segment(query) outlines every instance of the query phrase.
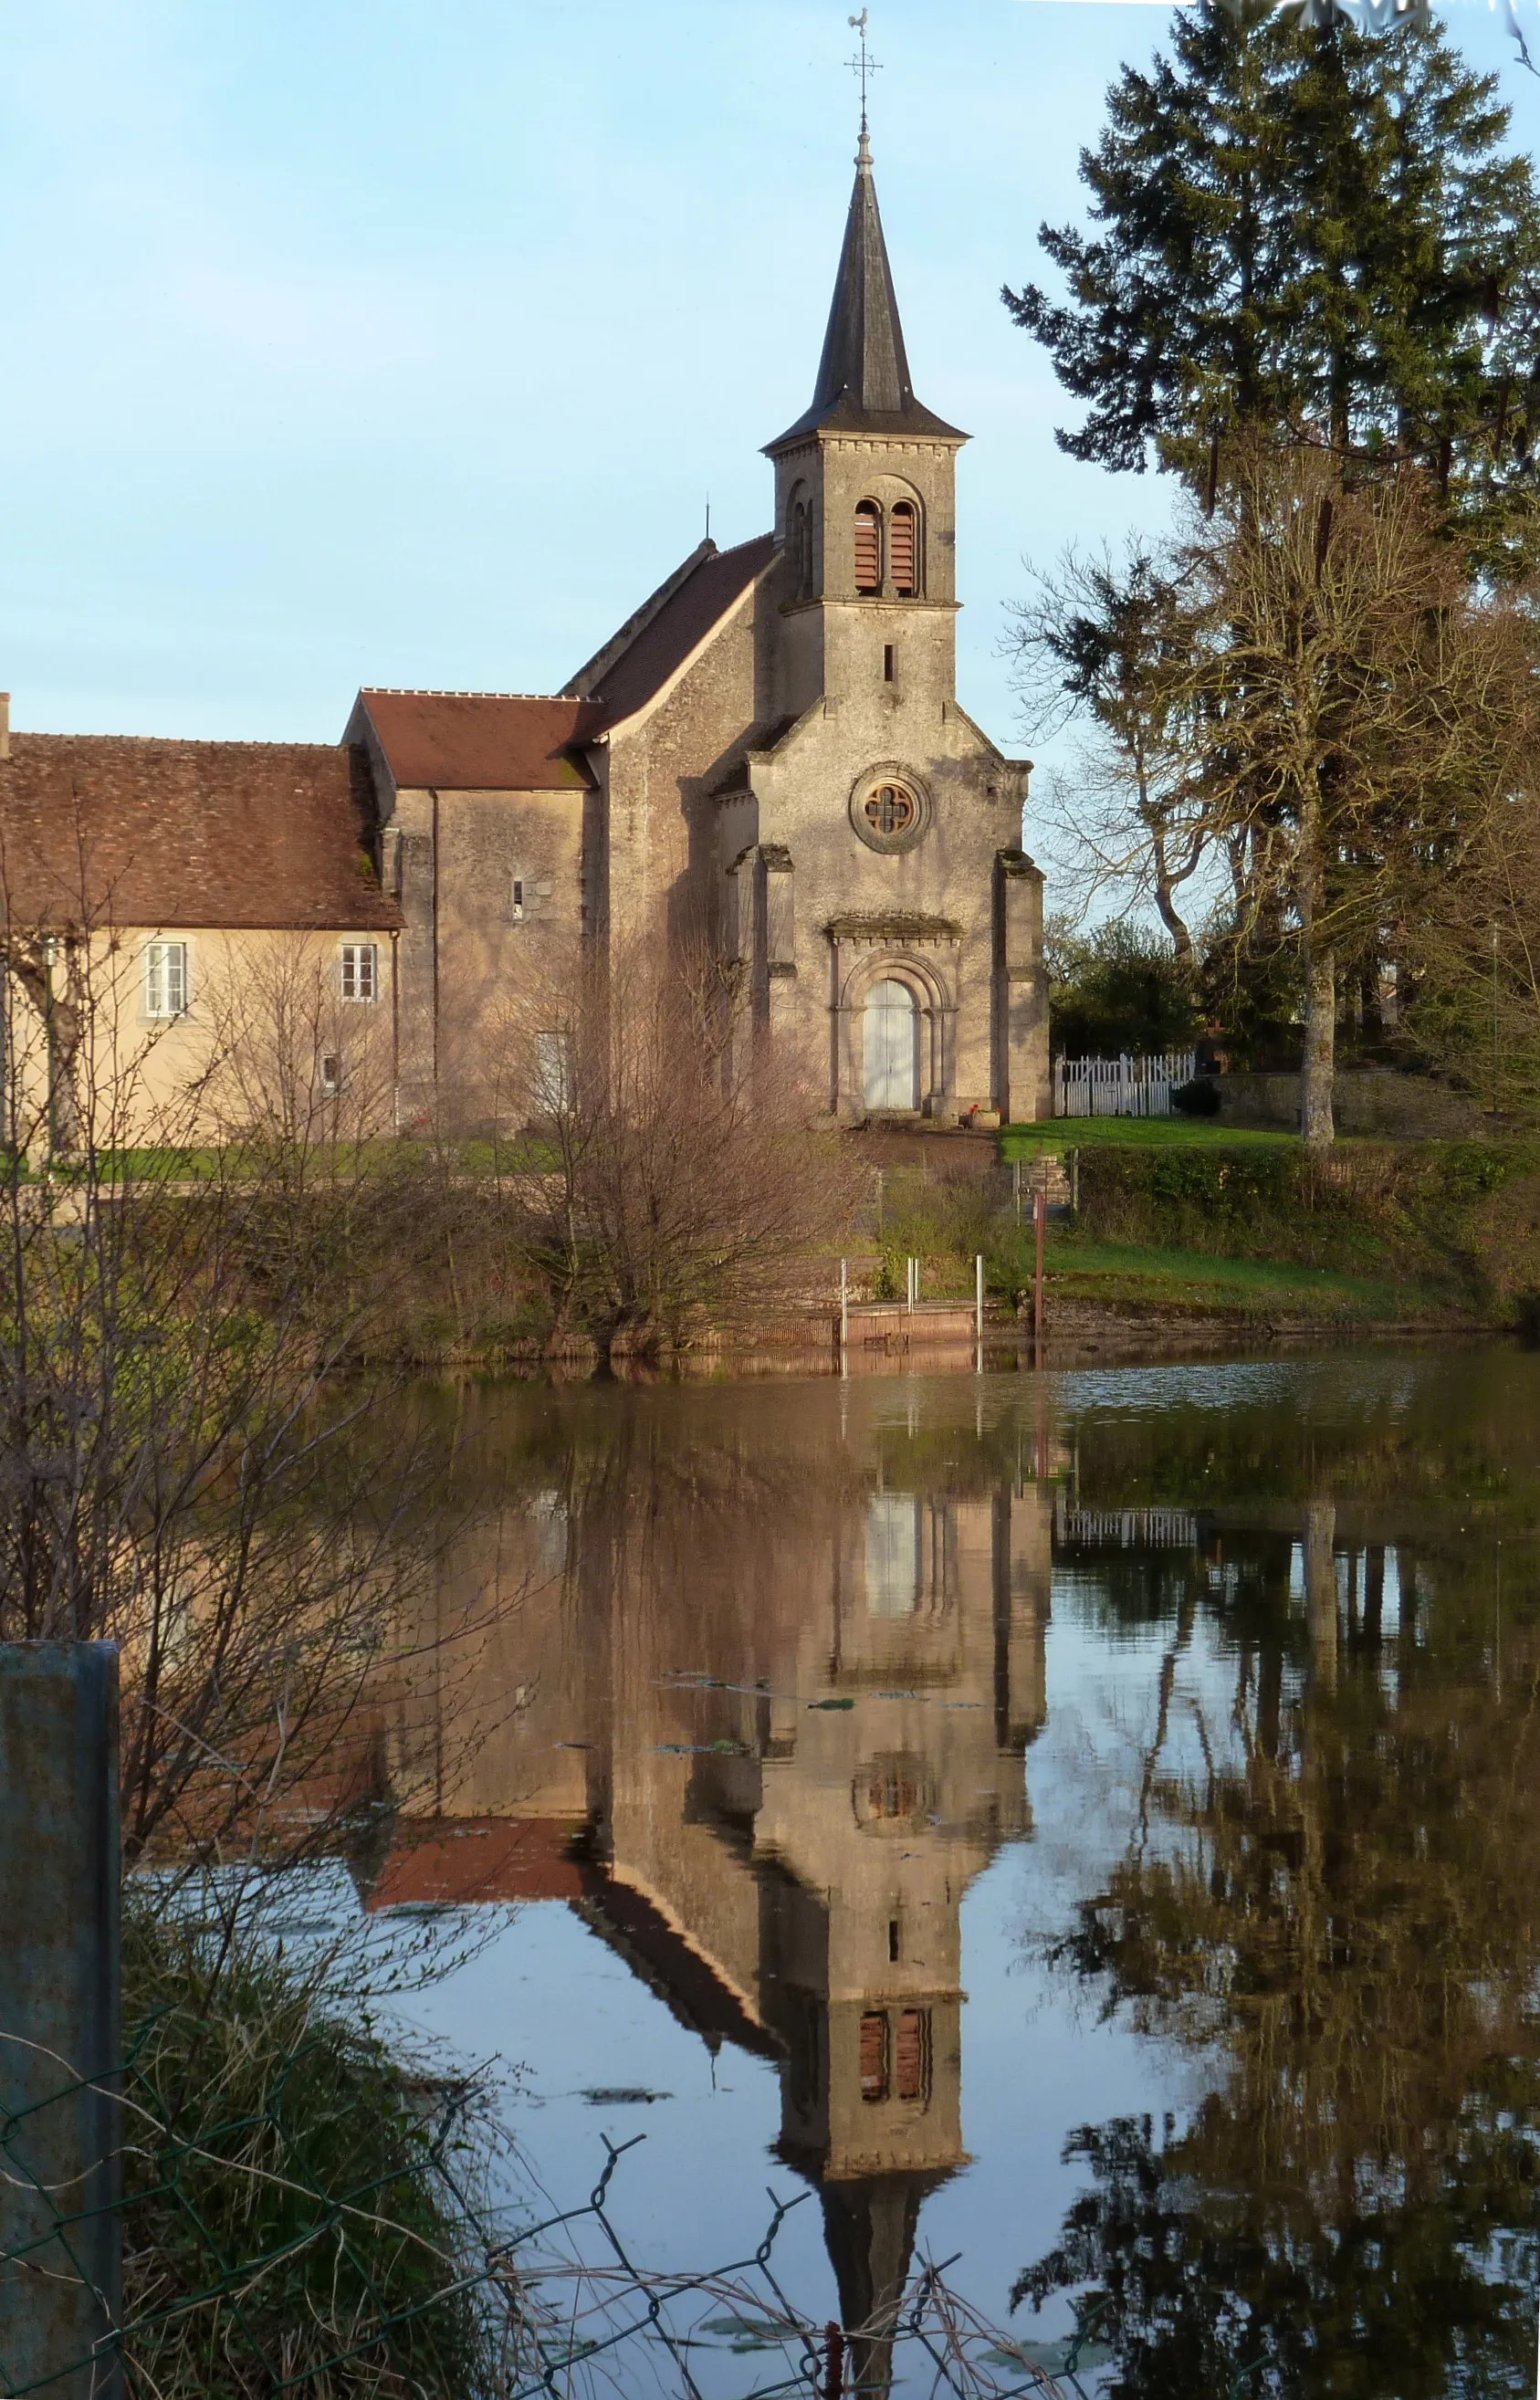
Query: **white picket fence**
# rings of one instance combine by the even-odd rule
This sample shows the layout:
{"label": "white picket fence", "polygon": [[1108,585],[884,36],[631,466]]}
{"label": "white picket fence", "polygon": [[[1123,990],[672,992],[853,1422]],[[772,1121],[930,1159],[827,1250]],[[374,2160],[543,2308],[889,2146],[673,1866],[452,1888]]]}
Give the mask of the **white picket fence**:
{"label": "white picket fence", "polygon": [[1058,1059],[1053,1069],[1055,1115],[1065,1117],[1107,1116],[1153,1117],[1169,1115],[1171,1091],[1194,1078],[1195,1056],[1192,1052],[1143,1057]]}

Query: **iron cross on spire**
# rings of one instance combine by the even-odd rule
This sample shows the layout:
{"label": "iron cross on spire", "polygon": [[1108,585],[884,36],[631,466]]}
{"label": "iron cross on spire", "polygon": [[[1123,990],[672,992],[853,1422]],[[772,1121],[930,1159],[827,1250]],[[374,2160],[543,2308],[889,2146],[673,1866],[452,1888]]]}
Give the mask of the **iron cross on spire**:
{"label": "iron cross on spire", "polygon": [[848,61],[850,68],[859,78],[861,90],[861,134],[864,142],[867,134],[867,97],[869,74],[880,71],[881,63],[869,55],[867,47],[866,33],[869,11],[865,6],[858,15],[850,16],[847,22],[858,33],[860,44],[859,55]]}

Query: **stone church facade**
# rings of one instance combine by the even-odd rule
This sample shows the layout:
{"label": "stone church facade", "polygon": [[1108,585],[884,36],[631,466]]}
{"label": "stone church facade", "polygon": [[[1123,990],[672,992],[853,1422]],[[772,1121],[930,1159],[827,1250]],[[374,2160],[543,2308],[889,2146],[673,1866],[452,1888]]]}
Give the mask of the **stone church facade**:
{"label": "stone church facade", "polygon": [[[179,958],[179,1021],[157,1028],[157,1076],[198,1058],[199,950],[301,928],[324,953],[333,916],[339,992],[388,1018],[390,1111],[396,1125],[520,1119],[531,1099],[506,1084],[508,997],[627,946],[700,945],[728,970],[747,1045],[767,1045],[834,1119],[1037,1117],[1049,1109],[1041,875],[1019,845],[1029,765],[1006,758],[957,702],[954,464],[964,437],[913,393],[865,131],[812,403],[768,449],[776,488],[774,530],[728,552],[703,541],[558,695],[363,690],[330,776],[306,745],[91,742],[19,733],[0,754],[0,845],[29,844],[28,890],[49,890],[57,930],[113,919],[114,957]],[[315,823],[234,916],[184,864],[219,849],[233,774],[260,813],[259,783]],[[328,902],[308,890],[305,858],[365,861]],[[67,763],[71,804],[67,825],[45,801]],[[359,925],[373,936],[363,998]],[[100,856],[101,895],[79,891]]]}

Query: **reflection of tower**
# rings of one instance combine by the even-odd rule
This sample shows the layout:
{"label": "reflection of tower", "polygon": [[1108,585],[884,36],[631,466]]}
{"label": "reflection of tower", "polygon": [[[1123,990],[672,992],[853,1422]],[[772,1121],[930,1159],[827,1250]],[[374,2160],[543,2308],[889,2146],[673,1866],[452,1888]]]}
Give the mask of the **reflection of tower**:
{"label": "reflection of tower", "polygon": [[840,1518],[825,1610],[803,1620],[795,1704],[770,1711],[752,1843],[761,1888],[759,1984],[762,2013],[784,2045],[781,2152],[818,2185],[844,2322],[874,2331],[854,2352],[863,2390],[887,2387],[890,2317],[907,2275],[922,2197],[961,2163],[961,1899],[1000,1843],[1030,1828],[1020,1752],[1043,1721],[1048,1550],[1046,1495],[962,1497],[884,1490]]}
{"label": "reflection of tower", "polygon": [[[862,1396],[874,1450],[830,1445],[828,1406],[810,1398],[756,1394],[743,1404],[758,1446],[716,1398],[713,1453],[691,1450],[689,1477],[618,1452],[606,1485],[574,1508],[565,1574],[521,1611],[507,1664],[525,1699],[509,1712],[494,1670],[482,1698],[497,1731],[464,1750],[446,1812],[477,1826],[514,1818],[533,1865],[543,1828],[586,1816],[582,1863],[549,1880],[689,2027],[780,2061],[780,2154],[817,2188],[843,2315],[865,2391],[887,2387],[892,2309],[908,2273],[923,2198],[965,2161],[961,2118],[961,1902],[1000,1846],[1030,1831],[1022,1755],[1043,1720],[1052,1485],[1026,1483],[967,1456],[974,1431],[950,1433],[933,1470],[907,1438],[883,1445],[881,1392]],[[444,1837],[442,1856],[464,1858],[482,1844]],[[391,1896],[414,1896],[398,1866],[384,1880]]]}

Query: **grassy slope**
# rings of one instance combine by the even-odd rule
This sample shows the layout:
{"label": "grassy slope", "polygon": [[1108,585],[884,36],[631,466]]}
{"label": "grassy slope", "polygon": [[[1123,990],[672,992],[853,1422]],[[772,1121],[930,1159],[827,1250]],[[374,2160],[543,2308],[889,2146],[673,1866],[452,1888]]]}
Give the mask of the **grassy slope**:
{"label": "grassy slope", "polygon": [[1006,1125],[1000,1134],[1002,1156],[1007,1161],[1096,1144],[1161,1148],[1203,1146],[1245,1147],[1292,1142],[1297,1137],[1286,1132],[1248,1130],[1224,1126],[1216,1119],[1134,1119],[1103,1117],[1054,1119]]}
{"label": "grassy slope", "polygon": [[[1116,1305],[1240,1309],[1268,1319],[1279,1316],[1367,1325],[1448,1314],[1447,1299],[1410,1282],[1351,1275],[1285,1261],[1245,1259],[1087,1239],[1056,1228],[1047,1236],[1045,1265],[1049,1292]],[[1215,1119],[1080,1118],[1012,1125],[1002,1129],[1000,1149],[1005,1161],[1102,1144],[1150,1149],[1276,1146],[1297,1140],[1289,1132],[1226,1127]]]}
{"label": "grassy slope", "polygon": [[1055,1233],[1044,1246],[1047,1295],[1133,1305],[1238,1309],[1271,1320],[1280,1316],[1347,1323],[1399,1322],[1438,1310],[1438,1301],[1413,1287],[1282,1261],[1226,1258],[1082,1239]]}

